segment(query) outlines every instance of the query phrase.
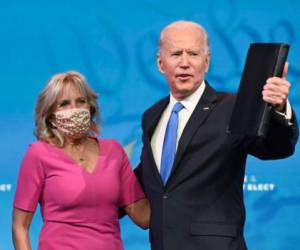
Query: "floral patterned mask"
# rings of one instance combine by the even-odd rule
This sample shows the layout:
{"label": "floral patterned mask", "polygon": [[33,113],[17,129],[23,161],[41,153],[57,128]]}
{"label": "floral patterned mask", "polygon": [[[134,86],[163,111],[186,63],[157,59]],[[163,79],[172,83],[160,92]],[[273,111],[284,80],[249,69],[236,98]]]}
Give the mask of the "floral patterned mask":
{"label": "floral patterned mask", "polygon": [[53,121],[52,122],[53,126],[57,128],[60,131],[67,137],[76,138],[86,134],[89,131],[90,127],[90,112],[88,109],[82,108],[71,108],[73,109],[68,109],[55,112],[54,113],[55,117]]}

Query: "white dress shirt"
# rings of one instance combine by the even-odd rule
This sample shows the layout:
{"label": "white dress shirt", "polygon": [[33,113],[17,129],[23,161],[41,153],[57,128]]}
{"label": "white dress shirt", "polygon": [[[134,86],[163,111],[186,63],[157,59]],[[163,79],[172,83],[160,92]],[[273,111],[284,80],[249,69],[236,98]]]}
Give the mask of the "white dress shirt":
{"label": "white dress shirt", "polygon": [[[168,121],[172,111],[173,107],[177,101],[170,92],[170,101],[168,105],[164,111],[158,123],[151,139],[151,145],[154,159],[160,173],[161,163],[161,158],[164,139],[166,129]],[[203,81],[198,88],[193,94],[182,100],[180,102],[184,107],[178,114],[178,126],[177,133],[176,148],[177,150],[178,142],[187,123],[189,119],[201,97],[205,89],[205,82]]]}
{"label": "white dress shirt", "polygon": [[276,111],[277,113],[285,117],[285,118],[288,122],[289,125],[293,125],[293,123],[291,123],[292,115],[292,110],[289,100],[287,100],[286,107],[286,108],[285,112],[282,112]]}

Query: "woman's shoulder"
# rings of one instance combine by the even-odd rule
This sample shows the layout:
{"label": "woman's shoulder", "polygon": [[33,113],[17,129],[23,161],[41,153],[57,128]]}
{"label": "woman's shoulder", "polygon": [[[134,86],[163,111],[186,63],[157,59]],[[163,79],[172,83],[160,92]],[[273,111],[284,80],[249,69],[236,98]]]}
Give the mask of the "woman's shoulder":
{"label": "woman's shoulder", "polygon": [[98,140],[100,146],[100,150],[111,151],[117,153],[122,153],[124,151],[122,146],[117,140],[113,139],[98,139]]}
{"label": "woman's shoulder", "polygon": [[39,140],[29,143],[29,149],[35,150],[38,151],[42,151],[47,149],[50,145],[48,142],[40,140]]}
{"label": "woman's shoulder", "polygon": [[105,139],[99,138],[97,139],[99,143],[101,146],[110,147],[121,147],[121,144],[115,139]]}
{"label": "woman's shoulder", "polygon": [[24,154],[23,161],[24,162],[28,163],[29,162],[31,163],[39,161],[40,162],[42,158],[46,155],[48,151],[47,146],[48,143],[46,142],[40,141],[30,142]]}
{"label": "woman's shoulder", "polygon": [[51,147],[52,148],[56,146],[52,145],[45,141],[39,140],[36,141],[28,144],[27,154],[39,155],[40,156],[46,155],[47,152],[51,151]]}

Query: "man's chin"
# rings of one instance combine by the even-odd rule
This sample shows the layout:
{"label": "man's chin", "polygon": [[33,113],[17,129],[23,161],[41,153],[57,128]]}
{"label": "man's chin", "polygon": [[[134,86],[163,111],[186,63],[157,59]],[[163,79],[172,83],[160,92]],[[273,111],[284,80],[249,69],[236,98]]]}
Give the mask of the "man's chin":
{"label": "man's chin", "polygon": [[195,90],[189,89],[181,89],[177,91],[175,92],[177,93],[172,93],[174,97],[178,100],[181,100],[191,95],[194,91]]}

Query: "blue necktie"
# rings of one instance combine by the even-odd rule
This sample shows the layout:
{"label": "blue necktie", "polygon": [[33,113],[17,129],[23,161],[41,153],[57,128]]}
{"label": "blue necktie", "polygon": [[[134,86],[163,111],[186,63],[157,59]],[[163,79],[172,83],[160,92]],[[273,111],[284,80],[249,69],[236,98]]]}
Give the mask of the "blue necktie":
{"label": "blue necktie", "polygon": [[178,127],[178,113],[183,107],[183,105],[179,102],[177,102],[174,106],[171,113],[166,129],[164,139],[161,161],[161,165],[160,174],[163,182],[165,185],[171,172],[175,156],[176,150],[177,129]]}

